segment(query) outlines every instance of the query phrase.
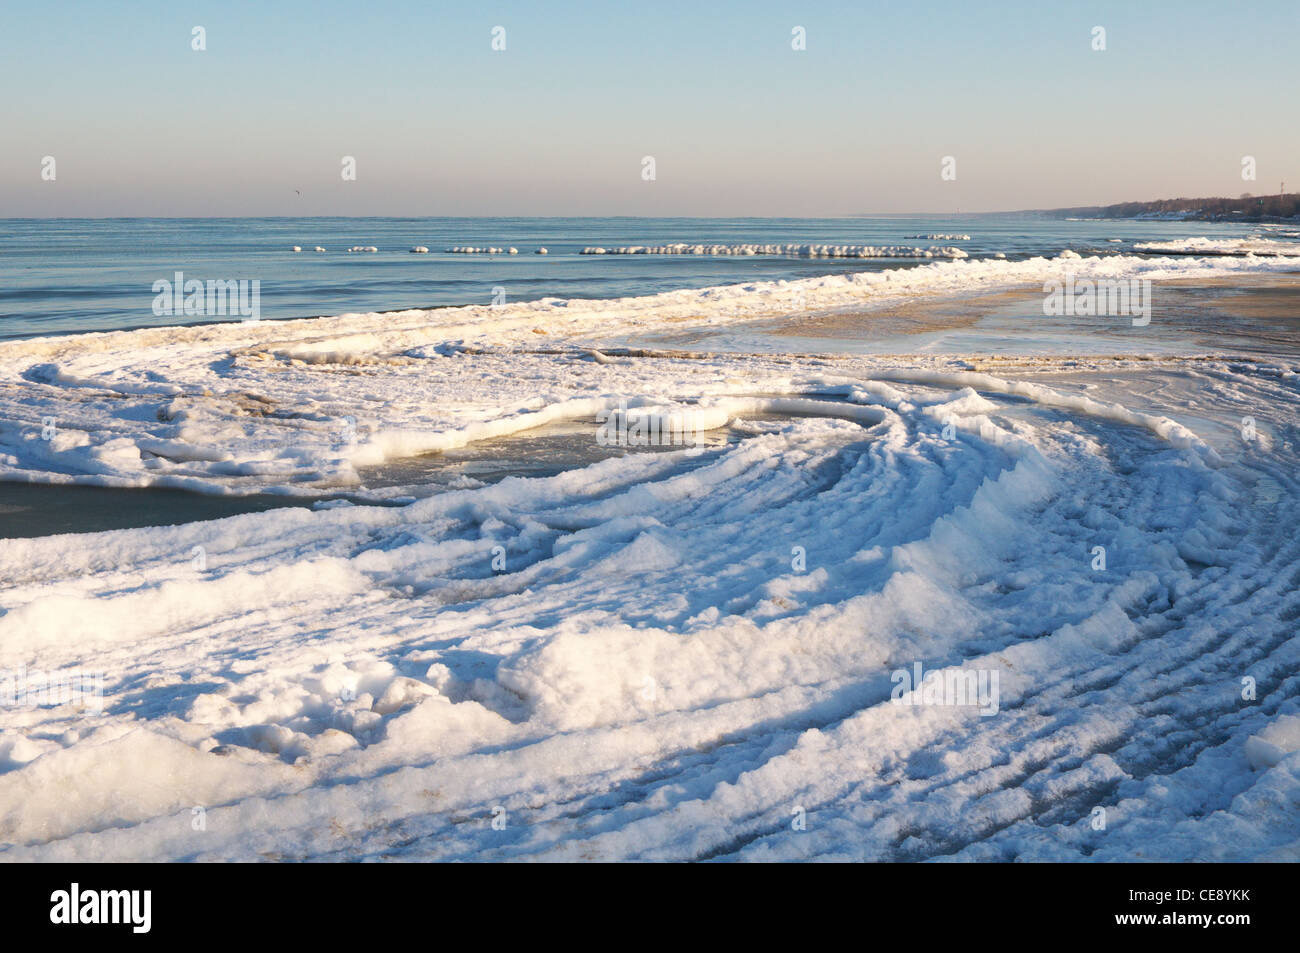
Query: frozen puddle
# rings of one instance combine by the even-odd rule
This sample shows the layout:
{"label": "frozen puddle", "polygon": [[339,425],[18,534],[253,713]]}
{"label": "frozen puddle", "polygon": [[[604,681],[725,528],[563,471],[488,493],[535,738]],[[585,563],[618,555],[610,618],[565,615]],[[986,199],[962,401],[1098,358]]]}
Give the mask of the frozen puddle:
{"label": "frozen puddle", "polygon": [[766,414],[758,419],[734,419],[724,428],[702,432],[688,453],[679,445],[603,446],[594,438],[599,424],[594,418],[565,420],[503,437],[478,441],[461,448],[391,460],[381,465],[358,468],[361,487],[313,496],[270,494],[220,496],[163,488],[129,489],[98,486],[0,483],[0,539],[37,537],[178,524],[218,519],[284,507],[308,508],[343,501],[366,505],[402,504],[449,490],[487,486],[509,477],[548,477],[625,454],[678,452],[683,470],[705,462],[714,452],[780,426],[781,422],[812,414],[806,413]]}
{"label": "frozen puddle", "polygon": [[[388,461],[381,465],[357,468],[365,488],[377,490],[399,487],[421,496],[447,488],[462,489],[494,483],[507,477],[547,477],[631,452],[682,452],[683,446],[602,446],[596,441],[597,421],[593,418],[557,422],[505,437],[477,441],[465,447]],[[746,430],[729,427],[704,433],[698,447],[703,450],[716,450],[735,443],[746,435]]]}
{"label": "frozen puddle", "polygon": [[[771,431],[796,418],[816,415],[815,408],[801,412],[777,413],[770,411],[751,417],[732,417],[725,427],[701,432],[692,438],[690,447],[668,443],[631,446],[610,444],[603,445],[595,438],[600,424],[595,418],[567,419],[505,437],[480,440],[465,447],[393,460],[377,466],[357,468],[365,489],[387,491],[398,487],[419,498],[444,489],[464,489],[494,483],[508,477],[547,477],[631,453],[677,453],[682,456],[681,467],[688,468],[749,437]],[[823,402],[830,412],[833,398],[811,394],[805,399]]]}

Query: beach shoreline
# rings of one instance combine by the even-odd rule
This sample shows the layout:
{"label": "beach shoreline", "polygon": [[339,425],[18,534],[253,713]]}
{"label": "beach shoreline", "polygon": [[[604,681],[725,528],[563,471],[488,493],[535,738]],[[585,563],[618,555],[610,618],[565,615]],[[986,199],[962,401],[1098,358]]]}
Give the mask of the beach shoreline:
{"label": "beach shoreline", "polygon": [[[1300,547],[1288,534],[1300,511],[1299,351],[1267,352],[1267,334],[1298,337],[1300,277],[1281,262],[1066,256],[749,283],[610,300],[549,299],[505,305],[100,334],[0,344],[0,477],[108,484],[132,489],[0,485],[0,510],[29,527],[60,506],[59,528],[77,527],[75,493],[123,527],[94,534],[0,538],[0,670],[99,673],[99,708],[28,705],[0,735],[1,860],[789,860],[850,855],[857,860],[1181,860],[1211,850],[1238,860],[1283,855],[1300,832],[1265,785],[1280,784],[1295,678],[1300,650],[1291,630]],[[1069,274],[1083,281],[1151,281],[1151,322],[1126,314],[1048,318],[1045,286]],[[998,691],[981,709],[894,698],[894,674],[973,670]],[[632,414],[661,424],[690,414],[712,438],[707,447],[606,448],[599,427]],[[1075,814],[1118,793],[1127,815],[1104,837],[1081,828]],[[813,839],[787,827],[790,805],[814,805]],[[1240,672],[1259,672],[1261,705],[1237,703]],[[203,804],[209,827],[197,847],[181,809]],[[499,806],[528,834],[503,840],[488,822]],[[30,794],[75,779],[80,799],[57,803]],[[1001,791],[996,824],[984,824],[987,791]],[[1037,804],[1063,783],[1071,796]]]}

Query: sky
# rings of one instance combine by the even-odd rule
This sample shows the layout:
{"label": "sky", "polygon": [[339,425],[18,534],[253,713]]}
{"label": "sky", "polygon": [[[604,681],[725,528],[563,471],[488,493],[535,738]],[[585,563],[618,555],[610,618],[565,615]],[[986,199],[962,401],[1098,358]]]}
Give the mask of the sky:
{"label": "sky", "polygon": [[[1086,205],[1180,196],[1259,194],[1300,189],[1300,131],[1294,97],[1300,86],[1300,3],[1122,2],[902,3],[681,2],[531,3],[344,2],[172,3],[4,3],[0,27],[0,217],[112,216],[443,215],[829,216],[880,213],[954,213]],[[1254,158],[1256,181],[1241,178],[1246,156]],[[795,27],[802,27],[806,49],[794,50]],[[344,178],[345,156],[355,160],[355,178]],[[193,49],[198,26],[206,49]]]}

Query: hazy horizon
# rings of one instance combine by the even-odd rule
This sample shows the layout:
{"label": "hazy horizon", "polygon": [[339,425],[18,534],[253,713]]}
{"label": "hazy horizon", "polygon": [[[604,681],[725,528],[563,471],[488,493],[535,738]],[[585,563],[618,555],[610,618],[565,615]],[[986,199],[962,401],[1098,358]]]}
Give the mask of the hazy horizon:
{"label": "hazy horizon", "polygon": [[[682,2],[639,10],[570,3],[541,9],[504,3],[485,13],[402,4],[357,14],[352,6],[328,2],[264,9],[252,4],[182,11],[157,3],[122,14],[83,3],[8,13],[0,72],[17,91],[0,109],[8,135],[0,159],[0,217],[597,217],[804,218],[989,214],[1170,198],[1276,194],[1283,180],[1300,184],[1300,132],[1286,120],[1296,79],[1290,40],[1300,26],[1300,9],[1280,2],[1235,12],[1207,2],[1129,9],[1118,3],[1094,3],[1047,10],[1022,2],[991,13],[944,2],[923,10],[801,9],[772,1],[702,10]],[[1247,156],[1258,178],[1242,180]],[[351,156],[356,178],[342,177]]]}
{"label": "hazy horizon", "polygon": [[[603,220],[624,218],[634,220],[670,219],[711,221],[720,220],[795,220],[818,221],[842,219],[889,219],[932,218],[937,220],[1039,214],[1073,207],[1060,206],[1052,208],[1001,209],[950,213],[915,211],[883,212],[856,212],[821,215],[766,215],[616,214],[602,215],[529,214],[500,213],[449,215],[439,214],[403,215],[381,214],[284,214],[262,215],[253,213],[232,215],[212,214],[182,215],[5,215],[2,220],[31,220],[196,219],[279,219],[296,220],[318,218],[360,219],[379,218],[421,220],[428,219],[510,219]],[[1163,196],[1104,203],[1110,205],[1142,201],[1229,198],[1228,196]]]}

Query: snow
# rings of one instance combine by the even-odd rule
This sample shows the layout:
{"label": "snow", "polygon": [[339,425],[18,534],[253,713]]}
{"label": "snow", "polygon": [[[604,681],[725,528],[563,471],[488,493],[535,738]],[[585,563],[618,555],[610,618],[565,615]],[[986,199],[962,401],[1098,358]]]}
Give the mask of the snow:
{"label": "snow", "polygon": [[1215,239],[1202,237],[1165,241],[1136,242],[1133,249],[1140,251],[1167,254],[1243,256],[1251,255],[1268,256],[1300,256],[1300,243],[1260,237],[1247,238]]}
{"label": "snow", "polygon": [[[803,309],[870,309],[923,297],[1038,284],[1069,269],[1078,277],[1200,278],[1284,271],[1282,259],[1075,258],[948,262],[895,270],[600,301],[573,300],[84,335],[0,343],[0,476],[10,480],[313,495],[347,486],[353,505],[288,508],[175,526],[0,541],[0,701],[10,672],[100,673],[102,699],[8,706],[0,714],[0,856],[7,860],[510,859],[1184,860],[1294,858],[1300,841],[1300,675],[1296,447],[1300,366],[1223,357],[1032,357],[981,369],[970,355],[888,356],[622,351],[607,343],[664,328],[725,329],[743,344],[748,324]],[[553,476],[470,484],[414,499],[407,489],[363,490],[360,471],[378,462],[526,434],[556,422],[621,419],[630,412],[740,430],[740,441],[612,456]],[[892,673],[978,673],[997,690],[996,706],[894,702]],[[1237,434],[1244,414],[1259,422],[1255,441]]]}
{"label": "snow", "polygon": [[1300,715],[1287,715],[1267,724],[1262,732],[1247,739],[1246,746],[1246,755],[1252,767],[1258,769],[1266,769],[1276,766],[1292,754],[1300,751]]}
{"label": "snow", "polygon": [[[316,493],[322,488],[357,485],[356,466],[459,445],[490,434],[497,437],[551,421],[566,413],[564,390],[583,379],[568,359],[526,353],[541,343],[625,336],[688,321],[693,327],[722,329],[794,311],[881,307],[922,294],[969,294],[1007,286],[1034,285],[1069,272],[1075,278],[1195,278],[1287,269],[1286,260],[1212,259],[1081,258],[1071,251],[1054,260],[948,262],[914,268],[671,292],[629,300],[546,299],[530,302],[253,324],[233,323],[0,343],[0,479],[126,487],[172,487],[208,493]],[[608,378],[609,390],[599,408],[585,390],[570,416],[590,415],[616,404],[616,394],[645,395],[644,366],[615,365]],[[699,396],[699,386],[690,374],[657,396]],[[479,402],[455,399],[467,392],[492,396]]]}

